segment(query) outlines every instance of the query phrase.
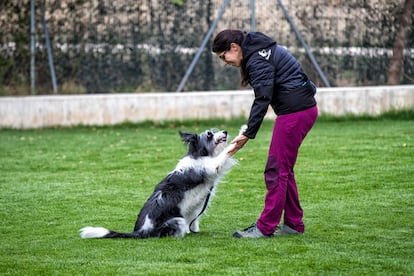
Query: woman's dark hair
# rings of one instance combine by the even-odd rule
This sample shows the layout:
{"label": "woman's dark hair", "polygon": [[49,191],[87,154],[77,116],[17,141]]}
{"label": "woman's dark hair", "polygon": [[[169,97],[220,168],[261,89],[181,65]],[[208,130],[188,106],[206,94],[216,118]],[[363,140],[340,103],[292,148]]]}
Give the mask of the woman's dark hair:
{"label": "woman's dark hair", "polygon": [[[231,44],[231,43],[235,43],[241,46],[245,37],[247,34],[247,32],[239,30],[226,29],[218,33],[214,39],[212,47],[212,51],[215,53],[219,53],[230,50]],[[242,60],[240,68],[241,78],[241,84],[245,87],[248,83],[248,76],[246,72],[245,71],[246,64]]]}

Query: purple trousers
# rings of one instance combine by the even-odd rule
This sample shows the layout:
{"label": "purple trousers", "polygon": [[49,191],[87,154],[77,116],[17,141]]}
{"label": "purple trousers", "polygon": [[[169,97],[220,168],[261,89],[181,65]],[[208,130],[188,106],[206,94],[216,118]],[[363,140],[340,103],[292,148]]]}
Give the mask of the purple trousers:
{"label": "purple trousers", "polygon": [[265,206],[257,222],[257,226],[263,234],[268,235],[272,234],[281,221],[283,210],[284,214],[283,223],[299,232],[304,232],[303,211],[300,205],[298,191],[294,175],[294,168],[297,158],[299,148],[303,140],[314,124],[318,115],[318,110],[316,106],[309,109],[289,114],[281,115],[277,116],[275,123],[266,166],[264,174],[267,191],[265,198]]}

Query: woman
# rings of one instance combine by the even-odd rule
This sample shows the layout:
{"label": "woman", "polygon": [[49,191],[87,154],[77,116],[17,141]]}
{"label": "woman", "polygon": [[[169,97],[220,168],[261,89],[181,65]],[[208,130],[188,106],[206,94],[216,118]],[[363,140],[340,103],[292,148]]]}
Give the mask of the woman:
{"label": "woman", "polygon": [[[282,47],[269,37],[259,32],[246,33],[239,30],[223,30],[214,39],[212,50],[224,63],[240,68],[243,86],[249,84],[253,87],[255,97],[251,109],[247,125],[247,130],[232,141],[234,148],[230,153],[232,155],[242,148],[250,139],[254,139],[261,125],[270,104],[277,115],[275,122],[266,165],[264,175],[267,190],[264,209],[255,224],[241,231],[234,232],[233,236],[237,238],[251,238],[270,237],[274,235],[299,234],[304,232],[303,211],[300,205],[297,187],[294,175],[294,168],[301,143],[316,121],[318,112],[314,96],[316,88],[303,71],[297,60]],[[283,214],[283,225],[280,222]]]}

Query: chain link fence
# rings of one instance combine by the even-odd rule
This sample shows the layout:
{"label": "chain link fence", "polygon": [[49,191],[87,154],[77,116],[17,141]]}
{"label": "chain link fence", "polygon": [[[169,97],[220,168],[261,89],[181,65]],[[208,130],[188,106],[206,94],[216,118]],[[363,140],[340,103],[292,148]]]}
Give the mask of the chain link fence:
{"label": "chain link fence", "polygon": [[[201,1],[191,0],[33,0],[35,5],[35,76],[36,94],[52,94],[52,81],[46,44],[45,29],[41,19],[46,20],[59,93],[101,93],[175,91],[224,1],[210,0]],[[321,68],[333,86],[381,85],[387,83],[387,74],[392,54],[392,49],[403,6],[403,0],[284,0],[284,5],[306,41]],[[30,95],[30,0],[4,0],[0,5],[0,95]],[[260,31],[272,37],[280,44],[288,48],[302,64],[305,70],[318,85],[323,86],[322,82],[294,33],[277,1],[255,0],[230,0],[212,36],[222,29],[229,28]],[[211,52],[211,37],[185,85],[183,91],[199,91],[239,89],[239,71],[223,65]],[[407,34],[403,73],[401,84],[414,84],[414,31],[412,26]],[[254,10],[250,5],[254,1]],[[252,26],[252,15],[255,20]]]}

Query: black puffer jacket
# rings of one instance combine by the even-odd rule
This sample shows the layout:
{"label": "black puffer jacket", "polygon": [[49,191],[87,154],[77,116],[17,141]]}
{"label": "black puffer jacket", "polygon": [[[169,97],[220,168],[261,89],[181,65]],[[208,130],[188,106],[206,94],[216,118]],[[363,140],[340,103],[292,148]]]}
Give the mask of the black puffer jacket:
{"label": "black puffer jacket", "polygon": [[277,115],[287,114],[307,109],[316,105],[315,96],[316,88],[303,71],[297,60],[287,51],[273,40],[262,33],[256,32],[252,32],[247,34],[241,46],[243,54],[243,61],[246,65],[246,71],[248,75],[249,84],[253,87],[255,95],[255,99],[252,105],[248,123],[248,128],[243,134],[251,139],[255,138],[270,104]]}

